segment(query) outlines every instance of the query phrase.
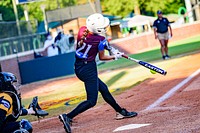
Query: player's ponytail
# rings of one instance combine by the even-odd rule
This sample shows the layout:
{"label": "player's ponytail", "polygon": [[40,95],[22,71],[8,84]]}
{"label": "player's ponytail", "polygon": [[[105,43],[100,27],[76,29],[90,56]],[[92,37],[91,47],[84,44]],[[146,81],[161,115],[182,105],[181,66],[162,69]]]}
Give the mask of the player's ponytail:
{"label": "player's ponytail", "polygon": [[89,32],[89,30],[87,29],[85,29],[81,38],[80,43],[79,41],[78,45],[80,48],[83,44],[83,43],[87,36]]}

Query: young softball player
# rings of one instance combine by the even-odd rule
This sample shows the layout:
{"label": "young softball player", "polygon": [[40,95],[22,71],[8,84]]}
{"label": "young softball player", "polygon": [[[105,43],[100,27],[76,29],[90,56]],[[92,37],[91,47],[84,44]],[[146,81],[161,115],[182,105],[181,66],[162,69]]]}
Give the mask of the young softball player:
{"label": "young softball player", "polygon": [[[68,113],[59,115],[59,120],[63,123],[65,130],[67,133],[71,133],[70,123],[71,123],[73,118],[79,114],[83,112],[96,105],[98,96],[98,91],[100,92],[104,100],[117,112],[116,119],[130,118],[131,117],[137,116],[137,112],[129,112],[125,109],[119,106],[109,91],[107,86],[102,80],[98,78],[97,66],[95,60],[95,59],[98,53],[98,55],[100,60],[111,60],[115,59],[116,60],[120,58],[121,58],[123,53],[119,52],[115,52],[115,49],[110,49],[107,41],[105,37],[101,35],[106,34],[106,31],[109,26],[110,22],[108,18],[103,17],[103,15],[96,13],[89,16],[86,21],[86,26],[80,27],[77,39],[76,53],[75,58],[76,56],[75,67],[75,73],[78,78],[82,81],[84,82],[85,87],[87,95],[87,100],[84,101],[78,105],[75,109]],[[116,53],[113,55],[106,55],[104,50],[109,49],[112,53]]]}

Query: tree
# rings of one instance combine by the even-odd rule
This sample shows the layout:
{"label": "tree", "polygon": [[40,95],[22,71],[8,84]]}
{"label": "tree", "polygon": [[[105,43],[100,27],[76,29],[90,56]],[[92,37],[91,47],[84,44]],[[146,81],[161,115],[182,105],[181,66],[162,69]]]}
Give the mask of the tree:
{"label": "tree", "polygon": [[108,14],[120,16],[124,17],[128,15],[130,12],[134,11],[135,14],[139,14],[152,15],[156,15],[157,10],[163,10],[165,14],[166,13],[177,13],[178,7],[184,6],[184,0],[147,0],[108,0],[101,0],[103,12]]}
{"label": "tree", "polygon": [[[42,21],[43,20],[43,16],[41,8],[41,5],[45,5],[46,8],[44,9],[49,10],[53,10],[59,8],[61,8],[74,5],[77,3],[77,0],[47,0],[43,1],[35,2],[25,4],[21,4],[17,5],[18,13],[19,20],[25,20],[24,13],[25,6],[27,6],[28,11],[30,20],[37,19],[38,21]],[[6,21],[15,21],[15,17],[13,9],[12,0],[2,0],[4,1],[0,1],[0,11],[3,15],[3,19]]]}
{"label": "tree", "polygon": [[184,6],[184,1],[182,0],[162,0],[162,2],[159,0],[147,0],[145,3],[145,7],[146,11],[153,12],[155,16],[157,11],[157,10],[161,10],[166,14],[172,13],[176,13],[178,12],[178,8],[182,6]]}
{"label": "tree", "polygon": [[127,15],[134,9],[134,1],[132,0],[126,1],[128,0],[112,0],[106,1],[108,0],[103,0],[102,3],[103,7],[102,5],[103,12],[109,14],[119,16],[125,17]]}
{"label": "tree", "polygon": [[[0,13],[2,13],[2,17],[4,21],[15,21],[16,19],[14,14],[12,0],[2,0],[4,1],[0,1]],[[18,13],[18,17],[21,18],[23,17],[23,8],[21,6],[17,6]]]}

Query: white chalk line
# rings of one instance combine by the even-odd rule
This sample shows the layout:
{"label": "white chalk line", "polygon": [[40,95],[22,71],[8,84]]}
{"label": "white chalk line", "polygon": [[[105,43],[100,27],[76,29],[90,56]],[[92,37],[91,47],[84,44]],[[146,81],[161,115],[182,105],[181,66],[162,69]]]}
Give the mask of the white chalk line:
{"label": "white chalk line", "polygon": [[178,90],[187,83],[193,78],[200,73],[200,69],[199,69],[196,71],[187,78],[174,87],[169,91],[166,93],[156,101],[152,104],[148,106],[145,110],[145,111],[148,110],[149,110],[157,106],[164,101],[170,97]]}

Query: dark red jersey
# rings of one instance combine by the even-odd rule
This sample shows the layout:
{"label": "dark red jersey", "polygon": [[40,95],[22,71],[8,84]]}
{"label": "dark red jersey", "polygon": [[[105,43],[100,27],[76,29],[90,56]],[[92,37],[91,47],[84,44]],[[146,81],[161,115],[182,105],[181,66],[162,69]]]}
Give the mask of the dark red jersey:
{"label": "dark red jersey", "polygon": [[[106,38],[97,34],[93,34],[89,33],[88,34],[86,37],[82,46],[77,45],[76,52],[76,57],[78,60],[89,61],[94,61],[98,52],[102,50],[104,50],[105,47],[108,46],[108,43],[106,39],[104,39]],[[80,28],[78,34],[77,40],[77,44],[80,43],[81,38],[83,35],[84,31],[86,28],[86,26],[84,26]]]}

